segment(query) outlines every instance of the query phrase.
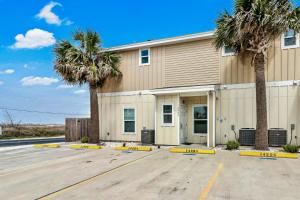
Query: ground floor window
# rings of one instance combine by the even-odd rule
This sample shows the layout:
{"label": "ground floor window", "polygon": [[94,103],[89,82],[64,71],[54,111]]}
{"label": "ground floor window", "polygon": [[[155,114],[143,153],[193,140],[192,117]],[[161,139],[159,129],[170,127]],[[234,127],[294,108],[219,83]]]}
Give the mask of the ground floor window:
{"label": "ground floor window", "polygon": [[124,108],[123,114],[124,118],[124,133],[135,133],[135,108]]}
{"label": "ground floor window", "polygon": [[173,124],[173,105],[171,104],[163,104],[162,107],[162,125],[165,126],[172,126]]}
{"label": "ground floor window", "polygon": [[193,133],[196,134],[207,134],[207,127],[208,123],[207,114],[207,105],[194,105],[193,108]]}

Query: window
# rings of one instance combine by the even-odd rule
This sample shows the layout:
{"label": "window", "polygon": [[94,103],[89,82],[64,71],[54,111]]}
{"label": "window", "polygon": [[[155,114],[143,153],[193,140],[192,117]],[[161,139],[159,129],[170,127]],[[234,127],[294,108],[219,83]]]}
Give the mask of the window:
{"label": "window", "polygon": [[150,63],[150,49],[141,49],[139,52],[140,56],[139,57],[140,65],[149,65]]}
{"label": "window", "polygon": [[225,45],[222,49],[222,56],[230,56],[235,55],[235,49],[231,47]]}
{"label": "window", "polygon": [[294,48],[299,47],[299,35],[296,33],[297,32],[291,29],[289,29],[284,35],[283,33],[282,40],[282,46],[283,44],[282,48],[285,49],[290,48]]}
{"label": "window", "polygon": [[207,106],[205,105],[197,105],[193,106],[193,133],[196,134],[207,134],[207,127],[208,123],[207,116]]}
{"label": "window", "polygon": [[173,120],[174,122],[173,115],[173,105],[171,104],[163,104],[162,107],[162,125],[165,126],[173,126]]}
{"label": "window", "polygon": [[135,133],[135,109],[133,108],[124,108],[123,114],[124,118],[124,133]]}

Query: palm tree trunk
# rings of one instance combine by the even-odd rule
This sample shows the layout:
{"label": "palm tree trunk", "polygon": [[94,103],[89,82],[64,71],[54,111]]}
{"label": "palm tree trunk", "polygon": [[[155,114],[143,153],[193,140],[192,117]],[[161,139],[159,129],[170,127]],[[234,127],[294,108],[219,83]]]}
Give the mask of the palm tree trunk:
{"label": "palm tree trunk", "polygon": [[90,85],[90,104],[91,120],[89,136],[89,142],[92,143],[98,143],[99,141],[99,115],[98,104],[97,91],[97,87]]}
{"label": "palm tree trunk", "polygon": [[265,60],[264,55],[260,52],[255,59],[256,84],[256,112],[257,116],[256,135],[255,148],[260,150],[264,150],[268,149],[268,132],[267,113],[267,109],[266,92],[265,73],[264,68]]}

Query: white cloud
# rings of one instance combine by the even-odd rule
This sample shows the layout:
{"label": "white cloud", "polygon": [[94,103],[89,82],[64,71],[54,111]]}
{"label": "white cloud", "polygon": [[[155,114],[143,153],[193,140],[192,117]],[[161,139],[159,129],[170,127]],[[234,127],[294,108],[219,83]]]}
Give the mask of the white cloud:
{"label": "white cloud", "polygon": [[16,71],[13,69],[5,69],[7,70],[0,71],[0,74],[5,74],[10,75],[8,74],[12,74]]}
{"label": "white cloud", "polygon": [[63,84],[58,86],[57,85],[57,89],[66,89],[73,88],[73,85],[67,85]]}
{"label": "white cloud", "polygon": [[55,44],[56,40],[53,34],[53,33],[39,29],[35,28],[36,29],[31,29],[27,31],[25,35],[21,34],[16,35],[15,38],[16,41],[14,45],[12,45],[12,48],[20,49],[22,48],[26,48],[30,49],[39,48],[50,46]]}
{"label": "white cloud", "polygon": [[63,23],[68,26],[74,24],[74,22],[70,20],[67,20]]}
{"label": "white cloud", "polygon": [[47,86],[52,84],[55,83],[59,82],[59,80],[55,78],[49,77],[41,77],[27,76],[29,77],[25,77],[20,81],[23,86],[29,86],[40,85]]}
{"label": "white cloud", "polygon": [[87,92],[86,90],[80,89],[82,90],[78,90],[74,91],[75,92],[73,93],[78,95],[83,94]]}
{"label": "white cloud", "polygon": [[56,14],[52,12],[52,9],[56,6],[63,6],[60,3],[52,1],[45,6],[44,6],[36,16],[37,18],[41,19],[45,19],[48,24],[52,24],[61,25],[62,21]]}

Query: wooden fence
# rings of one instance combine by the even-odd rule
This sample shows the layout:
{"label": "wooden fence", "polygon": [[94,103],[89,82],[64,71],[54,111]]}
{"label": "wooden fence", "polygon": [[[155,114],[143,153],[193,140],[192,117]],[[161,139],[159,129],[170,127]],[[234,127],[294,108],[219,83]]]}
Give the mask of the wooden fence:
{"label": "wooden fence", "polygon": [[90,125],[90,119],[88,118],[66,118],[65,121],[65,141],[67,142],[71,142],[80,140],[83,136],[89,136],[88,133],[89,133]]}

